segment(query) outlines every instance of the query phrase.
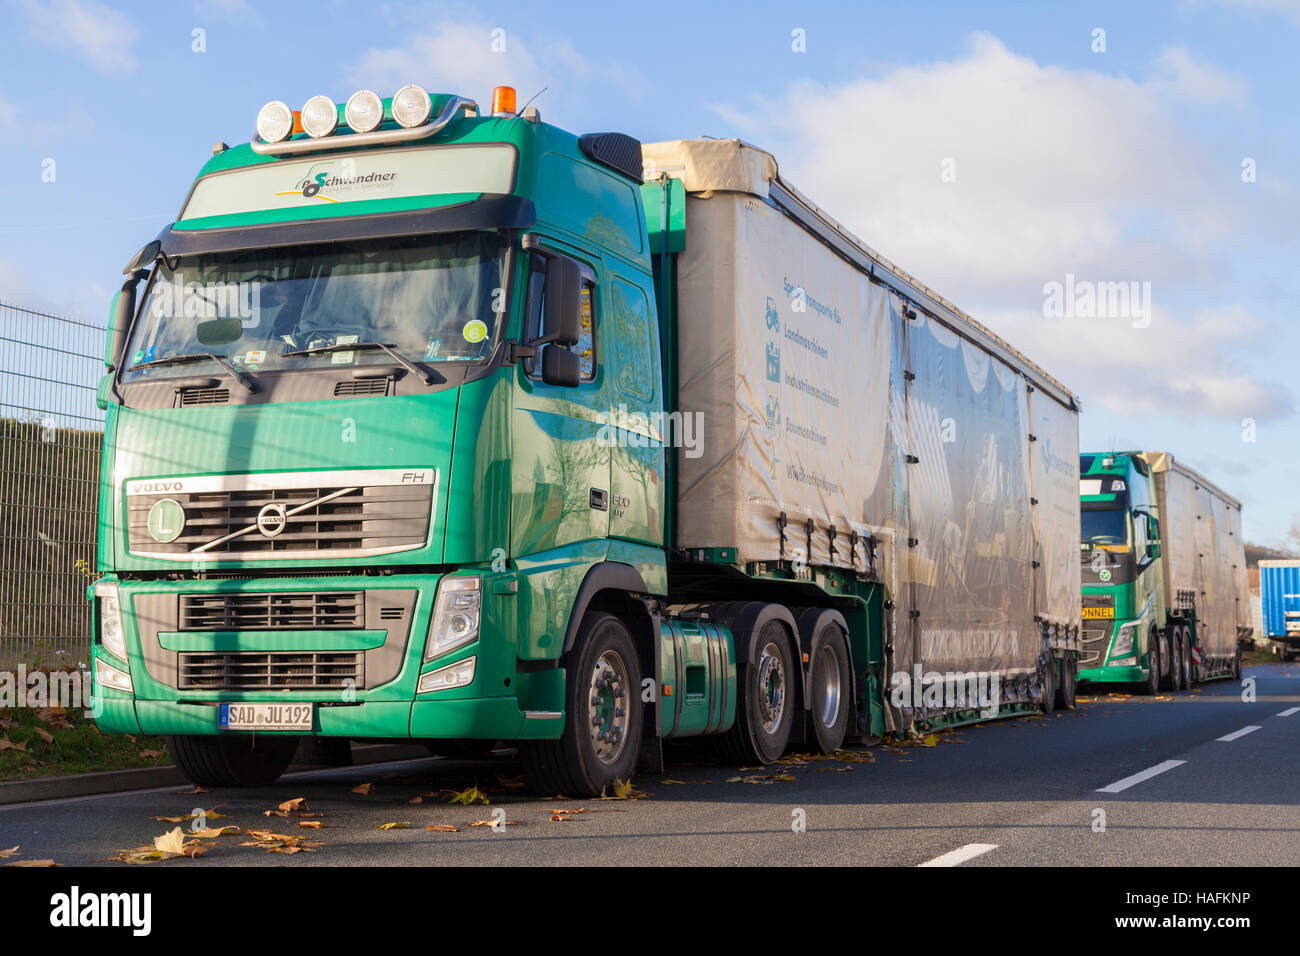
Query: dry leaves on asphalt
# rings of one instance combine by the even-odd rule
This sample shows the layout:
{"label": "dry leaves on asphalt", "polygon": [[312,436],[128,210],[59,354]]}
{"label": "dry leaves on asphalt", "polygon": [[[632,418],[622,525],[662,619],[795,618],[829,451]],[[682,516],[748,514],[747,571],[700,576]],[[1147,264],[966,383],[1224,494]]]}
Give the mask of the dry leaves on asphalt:
{"label": "dry leaves on asphalt", "polygon": [[411,824],[408,820],[401,822],[390,822],[377,825],[376,828],[382,830],[390,830],[411,828]]}
{"label": "dry leaves on asphalt", "polygon": [[371,783],[365,783],[353,788],[351,792],[363,795],[368,795],[374,793],[375,789],[374,785]]}
{"label": "dry leaves on asphalt", "polygon": [[442,824],[430,825],[426,827],[426,831],[445,832],[459,832],[460,828],[452,825]]}
{"label": "dry leaves on asphalt", "polygon": [[216,843],[204,843],[196,837],[187,839],[182,829],[178,826],[172,830],[154,838],[152,846],[148,845],[118,851],[117,861],[130,864],[137,864],[159,862],[181,857],[196,858],[205,854]]}
{"label": "dry leaves on asphalt", "polygon": [[603,787],[599,800],[635,800],[649,798],[652,794],[634,789],[631,777],[626,781],[615,779],[613,786],[614,791],[613,795],[607,795]]}
{"label": "dry leaves on asphalt", "polygon": [[475,804],[489,805],[490,800],[476,785],[463,791],[440,791],[449,794],[445,802],[467,806]]}
{"label": "dry leaves on asphalt", "polygon": [[204,810],[180,816],[171,816],[173,817],[162,816],[152,817],[153,820],[160,822],[181,823],[188,822],[200,817],[207,820],[228,818],[228,815],[217,812],[216,808],[209,810]]}
{"label": "dry leaves on asphalt", "polygon": [[264,849],[270,852],[292,854],[300,852],[315,852],[316,849],[326,844],[318,842],[309,842],[303,837],[279,834],[269,830],[248,830],[248,836],[254,838],[240,845]]}

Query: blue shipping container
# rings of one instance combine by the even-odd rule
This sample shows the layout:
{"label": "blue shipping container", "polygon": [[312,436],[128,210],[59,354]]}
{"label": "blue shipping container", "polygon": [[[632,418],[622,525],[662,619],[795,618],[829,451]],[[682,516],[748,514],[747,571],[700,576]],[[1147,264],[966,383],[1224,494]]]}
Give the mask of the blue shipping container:
{"label": "blue shipping container", "polygon": [[1288,625],[1292,640],[1300,640],[1300,560],[1288,561],[1261,561],[1259,567],[1263,625],[1265,636],[1272,638],[1280,638],[1288,636]]}

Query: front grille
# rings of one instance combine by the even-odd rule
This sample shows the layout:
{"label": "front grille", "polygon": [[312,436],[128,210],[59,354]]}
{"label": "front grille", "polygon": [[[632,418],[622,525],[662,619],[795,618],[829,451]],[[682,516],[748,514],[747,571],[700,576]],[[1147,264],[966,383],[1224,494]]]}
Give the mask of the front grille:
{"label": "front grille", "polygon": [[180,403],[182,407],[202,405],[223,404],[229,401],[229,390],[225,388],[208,388],[204,389],[189,389],[180,393]]}
{"label": "front grille", "polygon": [[1082,650],[1079,662],[1081,667],[1090,667],[1101,666],[1108,648],[1113,622],[1109,620],[1094,621],[1084,621],[1081,633]]}
{"label": "front grille", "polygon": [[366,378],[368,379],[338,381],[335,385],[333,393],[336,397],[348,396],[387,395],[389,381],[385,378]]}
{"label": "front grille", "polygon": [[179,653],[179,688],[183,690],[314,690],[354,688],[364,687],[364,654],[356,652],[317,651],[313,652],[277,652],[267,653],[247,652]]}
{"label": "front grille", "polygon": [[[427,543],[435,473],[429,470],[356,472],[346,475],[359,483],[249,488],[248,476],[210,479],[179,479],[150,485],[147,491],[128,495],[129,540],[134,553],[184,560],[193,557],[273,558],[287,554],[304,557],[356,556],[416,549]],[[150,531],[150,510],[166,498],[179,505],[184,518],[179,535],[170,541],[158,541]]]}
{"label": "front grille", "polygon": [[361,591],[325,591],[298,593],[276,593],[180,594],[179,629],[184,631],[205,630],[314,629],[364,629],[364,600]]}

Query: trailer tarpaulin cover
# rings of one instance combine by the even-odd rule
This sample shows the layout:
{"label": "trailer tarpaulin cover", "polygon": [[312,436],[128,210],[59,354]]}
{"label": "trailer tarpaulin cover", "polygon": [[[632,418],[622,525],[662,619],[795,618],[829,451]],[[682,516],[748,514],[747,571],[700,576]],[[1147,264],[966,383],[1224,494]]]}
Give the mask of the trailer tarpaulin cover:
{"label": "trailer tarpaulin cover", "polygon": [[1244,545],[1241,536],[1241,504],[1166,452],[1147,452],[1142,455],[1149,462],[1156,481],[1167,606],[1177,609],[1185,596],[1190,596],[1201,624],[1199,641],[1202,657],[1229,658],[1235,654],[1239,628],[1250,628],[1249,594],[1246,587]]}
{"label": "trailer tarpaulin cover", "polygon": [[[686,248],[677,261],[679,408],[702,415],[702,455],[678,455],[678,547],[737,549],[739,563],[802,560],[875,574],[895,604],[888,624],[894,645],[893,670],[1034,672],[1043,644],[1043,622],[1077,629],[1080,613],[1077,411],[1037,388],[1031,393],[1024,369],[976,344],[949,315],[945,321],[921,311],[814,237],[798,220],[764,198],[777,167],[769,155],[733,140],[646,145],[647,166],[683,178],[687,191]],[[874,538],[875,561],[865,544]]]}

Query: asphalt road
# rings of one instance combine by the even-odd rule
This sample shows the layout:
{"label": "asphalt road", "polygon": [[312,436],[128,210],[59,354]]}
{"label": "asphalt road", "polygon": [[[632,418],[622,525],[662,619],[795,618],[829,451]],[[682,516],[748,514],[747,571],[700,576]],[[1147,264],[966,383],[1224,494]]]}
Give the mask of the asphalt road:
{"label": "asphalt road", "polygon": [[[160,866],[277,865],[293,866],[487,864],[799,865],[1300,865],[1300,664],[1248,667],[1256,698],[1246,702],[1241,685],[1224,681],[1153,699],[1114,693],[1084,697],[1077,711],[1000,721],[939,735],[937,745],[855,751],[864,762],[812,761],[756,770],[707,765],[708,750],[673,752],[665,775],[633,781],[649,797],[633,800],[536,799],[508,786],[523,768],[507,754],[476,761],[428,759],[294,775],[267,789],[186,793],[177,788],[0,807],[0,848],[19,845],[24,859],[49,858],[67,865],[114,864],[117,851],[146,844],[175,825],[151,819],[219,806],[228,817],[210,823],[301,836],[324,845],[292,856],[241,845],[247,834],[221,836],[202,859],[171,859]],[[312,831],[264,811],[301,796],[322,826]],[[490,792],[491,806],[449,805],[445,796],[475,785]],[[511,825],[470,827],[500,808]],[[553,809],[586,810],[555,821]],[[352,789],[368,782],[374,791],[363,796]],[[379,829],[387,823],[410,823],[409,828]]]}

